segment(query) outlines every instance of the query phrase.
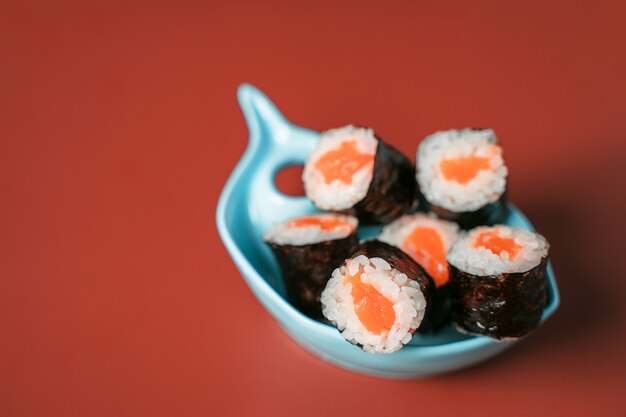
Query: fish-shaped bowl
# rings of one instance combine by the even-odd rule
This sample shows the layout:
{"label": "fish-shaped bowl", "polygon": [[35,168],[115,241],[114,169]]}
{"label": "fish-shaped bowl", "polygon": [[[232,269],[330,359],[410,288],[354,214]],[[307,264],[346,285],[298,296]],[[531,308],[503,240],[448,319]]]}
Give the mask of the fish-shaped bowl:
{"label": "fish-shaped bowl", "polygon": [[[265,231],[273,225],[292,217],[319,212],[306,197],[296,197],[283,194],[275,187],[275,175],[286,166],[303,164],[319,139],[319,132],[297,126],[287,121],[269,99],[256,88],[244,83],[238,90],[238,99],[249,130],[249,142],[246,150],[224,186],[218,202],[216,220],[219,233],[224,244],[245,281],[255,296],[291,338],[304,348],[323,360],[352,371],[375,376],[403,379],[421,378],[447,372],[477,364],[513,346],[519,340],[495,341],[487,337],[462,334],[450,326],[435,334],[430,335],[416,334],[408,345],[396,352],[388,354],[367,353],[343,339],[336,328],[303,315],[288,302],[276,260],[262,238]],[[559,294],[552,267],[548,264],[548,302],[543,312],[542,324],[559,306]],[[534,230],[527,218],[514,205],[509,205],[505,225]],[[377,235],[379,227],[359,227],[359,238],[366,238]]]}

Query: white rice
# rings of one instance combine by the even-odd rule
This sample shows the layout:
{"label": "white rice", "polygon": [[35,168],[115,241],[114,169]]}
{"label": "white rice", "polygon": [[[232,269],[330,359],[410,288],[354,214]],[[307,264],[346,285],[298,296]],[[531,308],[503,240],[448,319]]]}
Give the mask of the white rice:
{"label": "white rice", "polygon": [[340,239],[344,238],[354,233],[358,225],[358,220],[353,216],[334,214],[318,214],[320,215],[303,216],[306,217],[327,218],[338,219],[345,223],[330,230],[324,230],[320,227],[316,225],[310,225],[302,227],[290,227],[289,222],[296,219],[290,219],[269,229],[264,236],[264,241],[275,243],[281,245],[304,245],[318,243],[324,241]]}
{"label": "white rice", "polygon": [[[471,129],[462,129],[437,132],[425,138],[418,146],[416,157],[416,176],[420,190],[430,203],[456,213],[474,211],[499,199],[505,190],[508,171],[502,156],[502,150],[497,144],[497,139],[492,129],[477,130]],[[467,156],[490,157],[489,164],[492,170],[480,170],[474,178],[463,184],[453,180],[447,180],[443,175],[440,168],[441,161],[448,158],[469,157]]]}
{"label": "white rice", "polygon": [[[471,230],[459,238],[452,247],[447,256],[447,261],[458,269],[470,274],[480,276],[493,275],[505,273],[512,273],[525,272],[537,266],[548,253],[549,245],[546,239],[542,235],[518,228],[513,228],[503,225],[497,225],[492,227],[482,226]],[[473,244],[480,233],[496,230],[501,237],[512,238],[521,248],[511,260],[507,252],[503,251],[499,254],[495,254],[485,247],[474,247]]]}
{"label": "white rice", "polygon": [[344,141],[356,140],[358,152],[365,154],[375,155],[378,143],[373,131],[369,128],[357,127],[349,125],[344,127],[323,132],[315,150],[311,154],[304,167],[302,178],[306,195],[320,208],[326,210],[342,210],[350,208],[363,199],[366,195],[373,176],[374,161],[365,165],[353,175],[352,183],[348,185],[338,180],[333,181],[327,184],[322,173],[315,169],[315,163],[328,152],[339,148]]}
{"label": "white rice", "polygon": [[439,219],[432,214],[416,213],[417,214],[404,215],[383,228],[377,240],[385,242],[404,250],[403,244],[408,235],[417,227],[426,227],[431,228],[437,231],[442,239],[444,250],[448,251],[456,239],[460,227],[455,223],[446,221]]}
{"label": "white rice", "polygon": [[[322,307],[324,316],[329,320],[340,330],[343,337],[350,342],[361,345],[365,351],[375,353],[390,353],[398,350],[410,341],[414,332],[421,324],[426,308],[426,300],[417,282],[408,278],[405,274],[393,268],[383,258],[369,258],[362,255],[355,258],[347,260],[345,264],[335,270],[333,274],[321,296]],[[375,334],[369,331],[361,322],[355,311],[352,293],[352,284],[345,282],[347,275],[354,276],[359,269],[363,271],[361,275],[361,281],[371,285],[392,303],[395,314],[395,320],[390,330]]]}

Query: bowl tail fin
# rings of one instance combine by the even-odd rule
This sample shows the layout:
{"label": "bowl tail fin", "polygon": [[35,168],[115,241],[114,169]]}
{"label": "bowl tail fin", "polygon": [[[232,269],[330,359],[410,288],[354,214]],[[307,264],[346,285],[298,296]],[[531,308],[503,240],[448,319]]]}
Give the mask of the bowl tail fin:
{"label": "bowl tail fin", "polygon": [[279,142],[289,128],[289,123],[268,97],[255,87],[249,84],[241,84],[237,90],[238,100],[249,130],[250,136],[249,140],[251,145],[259,144],[264,148],[271,147]]}

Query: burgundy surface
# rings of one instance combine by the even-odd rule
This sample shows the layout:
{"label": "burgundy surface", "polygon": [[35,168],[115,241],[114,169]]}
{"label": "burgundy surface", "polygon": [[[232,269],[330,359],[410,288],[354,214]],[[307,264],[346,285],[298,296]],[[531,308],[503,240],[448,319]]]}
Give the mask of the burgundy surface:
{"label": "burgundy surface", "polygon": [[[422,2],[371,2],[298,4],[170,1],[0,2],[0,416],[175,416],[270,415],[275,416],[394,415],[625,416],[625,281],[623,235],[625,231],[626,78],[624,2]],[[238,84],[245,81],[263,88],[294,123],[320,130],[349,123],[370,125],[392,145],[411,156],[419,139],[438,129],[493,126],[501,139],[511,173],[511,197],[553,244],[551,253],[563,300],[560,310],[547,324],[508,353],[475,368],[423,381],[390,381],[352,374],[322,362],[291,342],[249,292],[219,241],[214,222],[215,205],[222,186],[245,147],[248,133],[234,96]],[[295,187],[296,181],[287,175],[285,188]]]}

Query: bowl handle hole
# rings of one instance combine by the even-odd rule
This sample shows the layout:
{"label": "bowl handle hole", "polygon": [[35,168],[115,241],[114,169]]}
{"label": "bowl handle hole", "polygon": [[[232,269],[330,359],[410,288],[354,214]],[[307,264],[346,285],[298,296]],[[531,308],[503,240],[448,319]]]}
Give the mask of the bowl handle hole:
{"label": "bowl handle hole", "polygon": [[279,169],[274,178],[276,188],[282,193],[290,196],[299,197],[305,195],[302,180],[303,165],[288,165],[280,169]]}

